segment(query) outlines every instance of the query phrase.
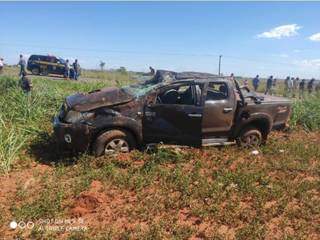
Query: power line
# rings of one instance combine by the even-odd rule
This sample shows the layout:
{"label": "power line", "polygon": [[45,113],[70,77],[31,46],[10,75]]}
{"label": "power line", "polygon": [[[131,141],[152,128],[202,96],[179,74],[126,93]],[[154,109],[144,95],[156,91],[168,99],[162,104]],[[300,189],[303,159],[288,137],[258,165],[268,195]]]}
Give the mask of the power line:
{"label": "power line", "polygon": [[[116,50],[106,49],[92,49],[88,48],[82,49],[84,48],[62,47],[50,46],[26,44],[20,43],[15,44],[9,43],[0,43],[0,45],[3,45],[15,47],[22,47],[20,46],[42,49],[47,48],[45,49],[67,50],[71,50],[79,52],[87,52],[110,53],[119,53],[123,54],[144,55],[166,55],[179,56],[212,57],[220,57],[220,54],[214,53],[184,53],[178,52],[148,51],[149,52],[141,51]],[[244,61],[256,63],[267,64],[271,64],[278,65],[280,64],[285,65],[296,66],[296,64],[291,63],[287,62],[275,61],[261,61],[261,59],[256,59],[237,56],[224,55],[224,58],[237,60],[240,61]]]}
{"label": "power line", "polygon": [[[83,52],[95,52],[100,54],[100,55],[95,55],[85,56],[81,54],[75,54],[78,56],[86,58],[94,57],[99,58],[103,57],[100,53],[115,53],[121,54],[144,55],[150,55],[154,56],[158,55],[173,56],[201,57],[207,57],[212,58],[219,57],[219,69],[218,71],[221,75],[221,61],[222,55],[214,53],[183,53],[179,52],[155,51],[130,51],[126,50],[104,49],[83,48],[67,47],[61,47],[51,46],[37,45],[21,43],[12,43],[0,42],[0,46],[8,46],[18,48],[24,47],[28,47],[40,49],[48,51],[48,49],[54,49],[55,51],[64,50],[69,50],[78,52],[82,53]],[[269,61],[258,59],[244,57],[227,55],[222,56],[228,60],[233,60],[241,62],[249,62],[261,64],[265,69],[265,65],[277,65],[277,66],[281,65],[283,66],[298,67],[298,64],[288,62],[274,61]],[[230,65],[230,61],[226,61],[226,65]]]}

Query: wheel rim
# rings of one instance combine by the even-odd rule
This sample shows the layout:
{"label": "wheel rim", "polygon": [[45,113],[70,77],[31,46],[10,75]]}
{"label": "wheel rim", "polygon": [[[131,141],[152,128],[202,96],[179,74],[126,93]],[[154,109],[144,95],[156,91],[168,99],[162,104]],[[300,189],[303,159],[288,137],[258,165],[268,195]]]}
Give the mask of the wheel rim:
{"label": "wheel rim", "polygon": [[111,154],[120,153],[125,153],[129,152],[129,145],[127,141],[119,138],[120,139],[114,139],[112,140],[106,145],[105,150],[105,154]]}
{"label": "wheel rim", "polygon": [[242,139],[242,145],[245,146],[258,146],[260,144],[261,140],[259,136],[255,134],[249,134],[251,135],[244,136]]}

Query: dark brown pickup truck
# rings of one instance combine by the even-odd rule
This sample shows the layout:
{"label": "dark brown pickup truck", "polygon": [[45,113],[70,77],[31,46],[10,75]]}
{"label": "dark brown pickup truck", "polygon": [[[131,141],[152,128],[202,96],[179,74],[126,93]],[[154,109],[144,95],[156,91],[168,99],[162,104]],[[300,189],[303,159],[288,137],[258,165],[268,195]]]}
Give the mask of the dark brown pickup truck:
{"label": "dark brown pickup truck", "polygon": [[196,146],[224,145],[236,142],[242,146],[256,146],[265,142],[269,133],[272,129],[285,127],[289,118],[291,110],[291,102],[285,98],[261,95],[239,87],[238,83],[211,74],[188,72],[179,73],[159,70],[151,80],[141,83],[121,88],[107,88],[84,94],[80,93],[67,97],[65,102],[62,106],[59,114],[54,118],[54,130],[59,142],[73,149],[80,151],[92,150],[97,156],[117,152],[127,152],[135,148],[139,148],[148,144],[161,142],[165,143]]}

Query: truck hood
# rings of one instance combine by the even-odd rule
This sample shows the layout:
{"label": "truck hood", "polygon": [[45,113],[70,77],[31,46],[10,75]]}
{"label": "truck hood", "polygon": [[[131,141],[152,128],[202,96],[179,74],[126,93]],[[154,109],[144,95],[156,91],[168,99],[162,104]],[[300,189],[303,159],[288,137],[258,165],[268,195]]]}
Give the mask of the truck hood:
{"label": "truck hood", "polygon": [[132,101],[134,97],[122,89],[115,87],[108,87],[110,88],[105,88],[87,93],[78,93],[74,95],[69,96],[66,98],[66,102],[69,108],[80,112],[93,110],[97,108],[115,105],[122,104]]}

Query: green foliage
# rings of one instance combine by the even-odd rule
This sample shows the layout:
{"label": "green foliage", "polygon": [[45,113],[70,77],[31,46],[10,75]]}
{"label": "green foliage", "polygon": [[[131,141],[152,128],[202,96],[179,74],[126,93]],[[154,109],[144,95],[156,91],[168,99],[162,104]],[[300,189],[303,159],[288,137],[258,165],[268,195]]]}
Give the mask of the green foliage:
{"label": "green foliage", "polygon": [[[0,118],[0,172],[8,172],[14,161],[17,157],[20,151],[38,138],[52,132],[51,123],[52,118],[57,112],[65,97],[76,92],[86,92],[108,86],[120,85],[127,84],[130,80],[130,76],[127,74],[126,78],[119,78],[119,81],[106,81],[105,78],[101,78],[100,81],[86,82],[82,82],[36,78],[32,80],[34,88],[31,93],[25,94],[20,88],[18,82],[18,78],[3,76],[0,77],[0,103],[1,107]],[[116,78],[122,74],[115,74],[105,72],[105,76],[113,75],[109,79]]]}
{"label": "green foliage", "polygon": [[291,117],[291,125],[295,126],[300,125],[307,130],[319,130],[320,128],[320,96],[318,95],[312,95],[302,100],[296,100],[293,104],[293,109]]}

